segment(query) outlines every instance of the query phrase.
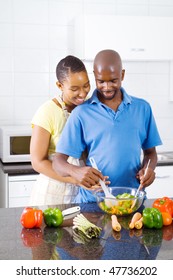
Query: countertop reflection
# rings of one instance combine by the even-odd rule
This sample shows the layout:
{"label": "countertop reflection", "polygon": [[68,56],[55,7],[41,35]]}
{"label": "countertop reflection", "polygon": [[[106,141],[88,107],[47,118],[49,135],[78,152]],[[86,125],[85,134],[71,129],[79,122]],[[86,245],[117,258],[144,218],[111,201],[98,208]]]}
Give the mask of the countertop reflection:
{"label": "countertop reflection", "polygon": [[[129,230],[128,225],[131,216],[120,218],[119,219],[123,229],[119,232],[112,231],[110,216],[103,213],[94,202],[87,204],[79,204],[81,208],[81,213],[90,221],[102,228],[101,237],[93,239],[89,241],[76,239],[72,229],[73,218],[64,220],[63,226],[56,228],[49,228],[43,224],[41,228],[37,229],[23,229],[20,223],[20,216],[24,208],[1,208],[0,211],[1,226],[0,231],[0,259],[11,260],[46,260],[54,259],[65,260],[143,260],[165,259],[165,249],[172,253],[173,251],[173,225],[165,227],[159,230],[153,229]],[[152,205],[152,200],[146,199],[144,208]],[[59,205],[58,207],[62,210],[75,205]],[[168,259],[173,259],[173,253],[172,254],[166,254]],[[45,207],[40,207],[40,209],[45,209]]]}

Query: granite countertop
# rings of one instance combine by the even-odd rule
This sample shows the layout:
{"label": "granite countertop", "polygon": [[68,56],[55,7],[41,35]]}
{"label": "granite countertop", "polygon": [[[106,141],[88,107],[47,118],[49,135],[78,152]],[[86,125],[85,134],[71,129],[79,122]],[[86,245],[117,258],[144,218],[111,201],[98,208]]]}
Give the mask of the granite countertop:
{"label": "granite countertop", "polygon": [[[56,228],[49,228],[44,225],[44,222],[40,229],[23,229],[20,223],[20,216],[24,208],[0,208],[0,215],[1,225],[0,230],[0,260],[30,260],[34,259],[39,260],[44,260],[55,259],[66,260],[70,259],[75,260],[138,260],[172,259],[173,259],[173,224],[158,230],[154,229],[128,230],[128,222],[131,217],[126,217],[119,219],[123,229],[119,232],[112,231],[110,216],[103,213],[94,202],[88,204],[78,204],[81,208],[81,212],[89,220],[102,228],[101,238],[93,239],[90,242],[82,243],[74,239],[72,231],[72,225],[73,217],[64,220],[63,226]],[[144,207],[151,207],[153,200],[146,199],[145,202]],[[75,205],[59,205],[58,207],[62,210]],[[43,210],[51,206],[38,207]]]}

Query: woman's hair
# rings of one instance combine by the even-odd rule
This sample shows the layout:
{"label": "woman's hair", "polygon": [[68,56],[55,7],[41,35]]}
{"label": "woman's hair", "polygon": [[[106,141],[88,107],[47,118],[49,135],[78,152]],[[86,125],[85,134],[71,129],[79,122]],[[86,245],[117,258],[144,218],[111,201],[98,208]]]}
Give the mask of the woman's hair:
{"label": "woman's hair", "polygon": [[72,73],[76,73],[84,71],[86,72],[86,68],[83,62],[78,58],[74,56],[70,55],[67,56],[61,60],[60,61],[57,65],[56,70],[56,74],[57,80],[61,83],[67,78],[70,72]]}

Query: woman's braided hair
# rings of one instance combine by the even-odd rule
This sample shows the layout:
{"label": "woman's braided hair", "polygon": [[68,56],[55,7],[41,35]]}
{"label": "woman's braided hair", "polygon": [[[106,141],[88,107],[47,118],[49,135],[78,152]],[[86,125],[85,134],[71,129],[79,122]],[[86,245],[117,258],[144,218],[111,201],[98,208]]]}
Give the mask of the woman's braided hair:
{"label": "woman's braided hair", "polygon": [[56,70],[56,74],[57,80],[61,83],[68,77],[70,72],[72,73],[76,73],[84,71],[86,72],[86,68],[83,62],[78,58],[74,56],[70,55],[67,56],[61,60],[60,61],[57,65]]}

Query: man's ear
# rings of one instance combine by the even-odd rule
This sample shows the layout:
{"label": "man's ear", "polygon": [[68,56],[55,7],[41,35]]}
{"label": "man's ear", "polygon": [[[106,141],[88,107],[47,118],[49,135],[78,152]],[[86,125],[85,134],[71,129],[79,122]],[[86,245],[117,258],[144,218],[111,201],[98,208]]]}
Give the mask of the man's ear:
{"label": "man's ear", "polygon": [[125,80],[124,79],[125,75],[125,69],[122,70],[121,81]]}
{"label": "man's ear", "polygon": [[56,84],[58,88],[62,91],[62,87],[63,85],[58,81],[57,80]]}

